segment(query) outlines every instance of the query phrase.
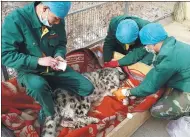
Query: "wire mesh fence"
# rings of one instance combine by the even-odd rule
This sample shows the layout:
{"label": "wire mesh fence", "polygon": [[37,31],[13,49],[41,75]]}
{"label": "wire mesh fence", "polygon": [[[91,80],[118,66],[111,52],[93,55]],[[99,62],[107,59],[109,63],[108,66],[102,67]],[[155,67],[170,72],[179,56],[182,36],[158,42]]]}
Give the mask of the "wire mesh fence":
{"label": "wire mesh fence", "polygon": [[68,42],[67,47],[68,51],[85,47],[89,45],[89,43],[92,43],[92,41],[96,41],[100,39],[105,37],[107,33],[107,27],[108,29],[110,19],[114,16],[120,15],[124,13],[124,2],[101,2],[103,3],[98,3],[86,8],[84,8],[74,12],[72,12],[67,16],[66,20],[66,24],[67,38]]}

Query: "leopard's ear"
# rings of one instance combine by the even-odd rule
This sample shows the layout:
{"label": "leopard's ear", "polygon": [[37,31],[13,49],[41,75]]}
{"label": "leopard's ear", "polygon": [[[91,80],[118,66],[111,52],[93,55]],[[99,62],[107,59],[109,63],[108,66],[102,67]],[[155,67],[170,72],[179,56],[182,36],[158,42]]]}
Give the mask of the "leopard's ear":
{"label": "leopard's ear", "polygon": [[119,74],[119,78],[120,80],[124,80],[126,77],[126,75],[120,67],[116,67],[117,71],[118,69]]}

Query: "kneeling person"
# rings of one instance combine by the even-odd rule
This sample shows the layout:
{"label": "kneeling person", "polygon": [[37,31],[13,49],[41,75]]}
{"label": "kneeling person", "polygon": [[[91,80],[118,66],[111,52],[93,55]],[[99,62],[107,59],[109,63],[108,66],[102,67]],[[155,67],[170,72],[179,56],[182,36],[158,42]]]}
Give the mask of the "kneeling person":
{"label": "kneeling person", "polygon": [[[150,22],[139,18],[125,15],[121,15],[123,16],[118,16],[111,19],[109,26],[108,32],[106,37],[105,40],[103,48],[104,64],[105,67],[111,67],[126,66],[131,65],[139,61],[148,65],[152,64],[153,54],[147,52],[141,43],[139,37],[139,30],[140,30],[146,25],[150,23]],[[114,52],[118,52],[126,56],[117,61],[113,60],[114,56]]]}
{"label": "kneeling person", "polygon": [[154,93],[160,89],[160,88],[164,87],[169,89],[161,99],[152,107],[151,112],[152,116],[159,118],[170,119],[176,119],[182,116],[190,114],[190,59],[189,61],[190,55],[190,45],[184,43],[177,40],[173,37],[169,37],[164,29],[160,24],[154,23],[150,23],[141,30],[139,34],[141,42],[151,51],[155,52],[157,55],[156,59],[154,63],[154,67],[148,73],[143,81],[138,87],[128,90],[128,95],[139,96],[146,96]]}

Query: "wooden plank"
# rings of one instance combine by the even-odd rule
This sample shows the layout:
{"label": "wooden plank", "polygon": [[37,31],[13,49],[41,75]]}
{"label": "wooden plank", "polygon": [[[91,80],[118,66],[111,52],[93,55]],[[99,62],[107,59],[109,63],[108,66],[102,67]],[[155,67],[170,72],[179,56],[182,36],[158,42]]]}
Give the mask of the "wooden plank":
{"label": "wooden plank", "polygon": [[109,133],[106,137],[129,137],[143,124],[146,120],[150,118],[150,116],[151,116],[149,111],[144,111],[146,112],[137,113],[133,113],[133,117],[134,118],[130,119],[127,118],[123,121]]}
{"label": "wooden plank", "polygon": [[186,20],[190,20],[190,2],[186,2],[186,7],[187,5],[186,10]]}

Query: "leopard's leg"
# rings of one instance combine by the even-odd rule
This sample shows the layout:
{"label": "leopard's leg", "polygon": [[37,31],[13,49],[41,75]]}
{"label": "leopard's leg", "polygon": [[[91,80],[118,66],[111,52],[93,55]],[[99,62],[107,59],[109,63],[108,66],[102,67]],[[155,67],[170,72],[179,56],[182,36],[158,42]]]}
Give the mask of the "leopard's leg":
{"label": "leopard's leg", "polygon": [[61,117],[59,115],[55,114],[56,115],[47,117],[45,122],[41,136],[44,137],[56,137],[56,128],[58,127]]}
{"label": "leopard's leg", "polygon": [[77,128],[80,128],[86,126],[90,124],[95,124],[99,122],[100,120],[97,118],[86,116],[82,117],[79,117],[75,118],[75,121],[78,121],[75,123],[75,127]]}

